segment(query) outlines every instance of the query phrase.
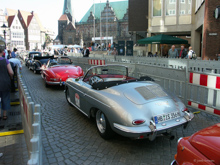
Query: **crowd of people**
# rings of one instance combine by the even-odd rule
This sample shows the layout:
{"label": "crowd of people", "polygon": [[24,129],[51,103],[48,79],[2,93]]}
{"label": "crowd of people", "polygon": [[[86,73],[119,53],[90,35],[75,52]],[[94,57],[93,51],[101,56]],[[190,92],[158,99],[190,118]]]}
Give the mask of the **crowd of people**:
{"label": "crowd of people", "polygon": [[189,47],[189,51],[187,52],[184,46],[182,45],[180,50],[178,53],[178,51],[175,47],[175,45],[172,45],[168,52],[168,57],[170,58],[174,58],[189,59],[195,59],[197,57],[195,52],[193,51],[192,46]]}
{"label": "crowd of people", "polygon": [[[21,71],[22,67],[22,65],[19,59],[16,58],[17,54],[16,56],[17,49],[15,47],[12,52],[1,47],[0,48],[0,89],[0,120],[7,120],[8,116],[7,115],[7,111],[10,110],[10,93],[15,91],[14,74],[16,73],[16,69],[14,68],[19,67]],[[1,108],[3,111],[3,117],[1,113],[1,112]]]}

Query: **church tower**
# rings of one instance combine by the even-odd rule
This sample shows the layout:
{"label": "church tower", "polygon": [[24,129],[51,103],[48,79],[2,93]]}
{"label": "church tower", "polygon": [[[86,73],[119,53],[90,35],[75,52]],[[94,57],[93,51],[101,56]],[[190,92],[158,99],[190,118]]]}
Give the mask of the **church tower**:
{"label": "church tower", "polygon": [[63,13],[61,14],[66,14],[68,17],[69,21],[73,23],[74,25],[75,23],[74,12],[73,11],[71,1],[73,0],[64,0]]}

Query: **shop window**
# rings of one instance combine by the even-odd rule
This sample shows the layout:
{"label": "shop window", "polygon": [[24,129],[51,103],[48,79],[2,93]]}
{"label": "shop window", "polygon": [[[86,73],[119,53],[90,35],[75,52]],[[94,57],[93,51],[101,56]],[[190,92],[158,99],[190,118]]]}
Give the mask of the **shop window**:
{"label": "shop window", "polygon": [[153,0],[153,16],[162,16],[162,0]]}

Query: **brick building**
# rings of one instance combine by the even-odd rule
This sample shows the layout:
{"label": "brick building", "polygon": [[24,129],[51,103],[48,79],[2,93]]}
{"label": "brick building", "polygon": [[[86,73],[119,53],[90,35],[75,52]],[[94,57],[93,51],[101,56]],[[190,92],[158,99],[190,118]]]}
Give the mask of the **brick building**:
{"label": "brick building", "polygon": [[192,18],[192,23],[191,40],[191,44],[195,52],[201,56],[203,60],[212,59],[217,59],[216,54],[220,54],[220,18],[215,19],[217,18],[214,17],[214,13],[218,5],[219,6],[220,5],[220,1],[218,0],[207,1],[203,0],[195,0],[192,7]]}
{"label": "brick building", "polygon": [[[55,38],[55,43],[60,43],[66,45],[78,44],[82,44],[81,41],[87,46],[91,45],[92,40],[98,43],[109,43],[116,42],[116,43],[120,40],[131,40],[131,35],[128,31],[128,1],[126,0],[125,1],[111,2],[107,1],[106,3],[99,3],[93,4],[83,17],[80,22],[74,22],[73,12],[69,10],[72,9],[71,4],[71,0],[64,0],[64,6],[63,13],[58,22],[58,35],[56,39]],[[94,19],[95,21],[95,27],[94,24]]]}

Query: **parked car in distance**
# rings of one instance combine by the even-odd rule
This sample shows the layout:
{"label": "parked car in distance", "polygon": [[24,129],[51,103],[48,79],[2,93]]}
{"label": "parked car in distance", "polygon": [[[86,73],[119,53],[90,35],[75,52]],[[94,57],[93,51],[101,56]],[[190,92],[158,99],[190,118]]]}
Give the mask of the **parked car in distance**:
{"label": "parked car in distance", "polygon": [[29,64],[32,62],[33,58],[37,56],[40,57],[42,56],[42,53],[40,52],[31,51],[33,52],[29,52],[27,58],[25,60],[25,64],[29,69]]}
{"label": "parked car in distance", "polygon": [[140,139],[147,138],[151,141],[155,139],[157,135],[169,135],[172,129],[181,126],[185,128],[194,116],[185,106],[180,99],[166,91],[148,77],[143,77],[140,79],[133,78],[128,75],[128,67],[121,65],[107,65],[103,66],[95,66],[90,68],[87,72],[84,77],[76,78],[68,78],[65,84],[65,90],[67,102],[75,107],[85,115],[90,118],[95,118],[97,128],[100,135],[105,139],[113,138],[114,131],[115,132],[123,136],[135,139]]}
{"label": "parked car in distance", "polygon": [[50,85],[60,85],[60,86],[64,85],[67,79],[70,78],[76,78],[80,77],[84,75],[84,73],[81,67],[73,65],[71,59],[70,59],[67,57],[59,57],[56,59],[50,60],[40,68],[41,70],[41,75],[45,82],[45,86],[47,87]]}
{"label": "parked car in distance", "polygon": [[207,128],[201,130],[189,137],[179,138],[178,143],[177,149],[177,153],[175,156],[175,160],[170,164],[173,165],[202,165],[220,165],[220,123],[214,125]]}
{"label": "parked car in distance", "polygon": [[29,68],[31,71],[32,69],[35,74],[38,73],[40,73],[41,69],[41,66],[49,61],[47,60],[50,59],[50,60],[54,59],[54,56],[40,56],[42,57],[35,56],[31,61],[29,65]]}

